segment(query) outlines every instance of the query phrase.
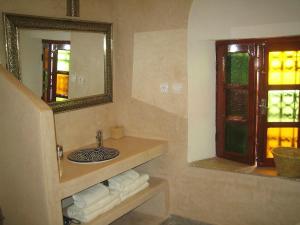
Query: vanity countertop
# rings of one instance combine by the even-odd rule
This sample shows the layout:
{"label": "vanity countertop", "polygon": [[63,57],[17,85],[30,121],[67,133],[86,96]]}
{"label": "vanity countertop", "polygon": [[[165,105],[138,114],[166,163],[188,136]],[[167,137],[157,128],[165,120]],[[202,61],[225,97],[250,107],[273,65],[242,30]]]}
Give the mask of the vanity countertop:
{"label": "vanity countertop", "polygon": [[[60,179],[60,195],[62,199],[82,190],[99,182],[109,179],[109,178],[146,162],[161,155],[167,151],[167,141],[130,137],[124,137],[120,139],[108,139],[104,141],[104,146],[118,149],[120,152],[119,156],[111,160],[98,163],[88,164],[80,164],[72,162],[67,159],[67,153],[61,161],[60,166],[62,171],[62,175]],[[95,145],[91,145],[89,146],[82,146],[85,147],[95,147]]]}

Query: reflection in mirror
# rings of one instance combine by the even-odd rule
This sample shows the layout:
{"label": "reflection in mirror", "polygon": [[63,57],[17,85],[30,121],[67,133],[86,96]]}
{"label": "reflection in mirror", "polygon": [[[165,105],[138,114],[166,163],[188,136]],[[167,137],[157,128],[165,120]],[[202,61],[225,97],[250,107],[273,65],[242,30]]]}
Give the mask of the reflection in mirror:
{"label": "reflection in mirror", "polygon": [[55,102],[95,95],[104,94],[104,66],[105,38],[104,34],[88,32],[68,31],[49,31],[24,29],[20,29],[20,38],[19,42],[20,56],[21,79],[22,83],[28,87],[38,96],[47,102]]}
{"label": "reflection in mirror", "polygon": [[5,31],[7,56],[7,67],[19,80],[52,107],[54,112],[58,112],[80,108],[113,101],[112,100],[111,41],[111,24],[82,21],[68,20],[62,20],[51,18],[29,16],[10,14],[4,14]]}

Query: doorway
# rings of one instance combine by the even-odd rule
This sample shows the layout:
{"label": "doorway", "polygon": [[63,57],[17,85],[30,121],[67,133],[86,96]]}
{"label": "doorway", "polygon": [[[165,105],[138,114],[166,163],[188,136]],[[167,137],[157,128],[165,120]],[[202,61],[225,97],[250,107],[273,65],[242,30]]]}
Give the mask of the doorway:
{"label": "doorway", "polygon": [[229,40],[221,41],[216,41],[216,57],[217,79],[216,89],[217,93],[216,120],[216,152],[218,157],[226,158],[232,160],[242,162],[251,165],[257,164],[259,166],[270,166],[274,165],[273,156],[271,152],[273,148],[282,146],[287,147],[299,147],[298,133],[299,125],[300,62],[300,37],[294,37],[259,39]]}

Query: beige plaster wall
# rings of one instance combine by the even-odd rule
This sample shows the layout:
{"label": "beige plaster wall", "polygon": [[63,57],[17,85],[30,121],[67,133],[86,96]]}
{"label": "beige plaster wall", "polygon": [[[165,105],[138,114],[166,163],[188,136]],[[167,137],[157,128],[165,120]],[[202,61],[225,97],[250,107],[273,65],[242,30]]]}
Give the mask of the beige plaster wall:
{"label": "beige plaster wall", "polygon": [[[267,225],[271,224],[280,225],[294,224],[300,221],[299,215],[300,183],[278,178],[269,178],[201,169],[191,168],[187,166],[188,132],[187,109],[188,105],[187,92],[187,58],[187,35],[188,19],[192,0],[97,0],[86,0],[81,2],[81,19],[114,22],[114,87],[114,103],[55,115],[57,142],[64,145],[66,150],[94,142],[95,131],[99,128],[104,128],[104,134],[108,137],[110,125],[124,125],[126,134],[137,136],[165,139],[169,140],[169,151],[165,156],[138,168],[153,175],[167,178],[170,184],[171,204],[171,213],[180,215],[220,225]],[[65,2],[58,0],[33,0],[31,4],[20,0],[8,1],[1,0],[1,10],[13,12],[40,15],[64,17],[65,13]],[[4,49],[1,45],[0,54],[0,62],[4,63]],[[203,130],[199,135],[203,135],[208,130]],[[218,5],[213,1],[211,7]],[[206,114],[201,115],[204,121]],[[2,25],[0,31],[2,35]]]}
{"label": "beige plaster wall", "polygon": [[[170,142],[168,155],[139,167],[139,171],[144,171],[153,175],[168,178],[170,185],[171,213],[214,224],[225,225],[267,225],[271,224],[282,225],[295,224],[300,221],[299,211],[300,201],[300,183],[279,178],[272,178],[209,170],[189,167],[187,163],[188,143],[188,124],[186,110],[189,102],[187,96],[188,60],[211,66],[215,64],[210,60],[214,58],[214,53],[208,54],[207,57],[190,59],[187,55],[188,31],[187,32],[189,14],[192,1],[178,0],[146,0],[142,1],[134,0],[114,0],[114,10],[117,27],[117,43],[115,50],[118,78],[115,83],[118,87],[115,93],[117,97],[117,123],[125,126],[126,133],[130,135],[166,139]],[[199,102],[206,102],[205,106],[201,107],[197,122],[202,121],[210,123],[210,116],[214,116],[214,104],[211,100],[214,90],[203,83],[197,88],[210,91],[194,98]],[[209,138],[199,151],[203,149],[214,150],[214,146],[210,142],[213,138],[213,126],[193,134],[199,139]],[[206,24],[207,29],[218,32],[208,24],[213,24],[217,21],[204,20],[195,22]],[[217,0],[206,4],[213,14],[213,8],[218,7]],[[198,78],[209,83],[214,83],[214,78],[206,76]],[[172,85],[176,83],[182,84],[180,92]],[[208,70],[204,67],[203,74]],[[207,10],[203,7],[201,12]],[[193,41],[197,41],[196,37]]]}
{"label": "beige plaster wall", "polygon": [[[21,224],[39,225],[42,224],[58,224],[62,219],[59,209],[60,200],[56,198],[53,190],[58,183],[55,147],[54,121],[51,109],[28,89],[7,72],[0,65],[0,122],[1,126],[0,133],[0,169],[1,173],[0,180],[0,205],[5,218],[4,224],[10,225]],[[48,217],[53,213],[61,217]],[[51,199],[46,198],[51,195]],[[49,174],[49,168],[52,168]]]}
{"label": "beige plaster wall", "polygon": [[20,47],[20,62],[21,72],[22,76],[21,77],[22,83],[36,94],[40,98],[42,95],[42,85],[43,81],[42,72],[42,62],[41,58],[42,48],[42,41],[32,37],[24,30],[20,30],[19,49]]}
{"label": "beige plaster wall", "polygon": [[71,32],[71,64],[70,70],[71,78],[69,84],[69,98],[75,98],[100,94],[104,94],[104,63],[105,61],[104,56],[105,54],[103,45],[104,41],[105,35],[100,33],[86,32]]}

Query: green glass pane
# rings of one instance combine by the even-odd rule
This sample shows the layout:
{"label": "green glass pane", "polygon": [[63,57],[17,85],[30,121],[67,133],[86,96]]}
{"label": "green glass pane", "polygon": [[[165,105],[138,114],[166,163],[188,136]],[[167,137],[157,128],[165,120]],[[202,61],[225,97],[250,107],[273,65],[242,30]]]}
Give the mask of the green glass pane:
{"label": "green glass pane", "polygon": [[228,152],[232,152],[237,153],[244,154],[247,152],[248,146],[248,129],[247,124],[227,122],[225,125],[225,151]]}
{"label": "green glass pane", "polygon": [[69,71],[70,57],[70,50],[58,50],[57,70],[60,71],[64,71],[68,72]]}
{"label": "green glass pane", "polygon": [[248,90],[238,89],[228,89],[226,92],[226,116],[237,116],[245,118],[249,117],[248,116]]}
{"label": "green glass pane", "polygon": [[226,82],[230,84],[236,84],[247,85],[248,83],[248,77],[249,61],[249,57],[248,53],[228,53],[226,61]]}
{"label": "green glass pane", "polygon": [[299,113],[299,90],[283,90],[285,91],[277,90],[270,90],[272,91],[268,91],[268,122],[297,122],[300,120],[298,119]]}
{"label": "green glass pane", "polygon": [[70,59],[70,50],[58,50],[58,60],[65,60],[69,61]]}
{"label": "green glass pane", "polygon": [[68,72],[69,70],[69,62],[67,61],[63,61],[61,60],[57,62],[57,70],[60,71],[64,71]]}

